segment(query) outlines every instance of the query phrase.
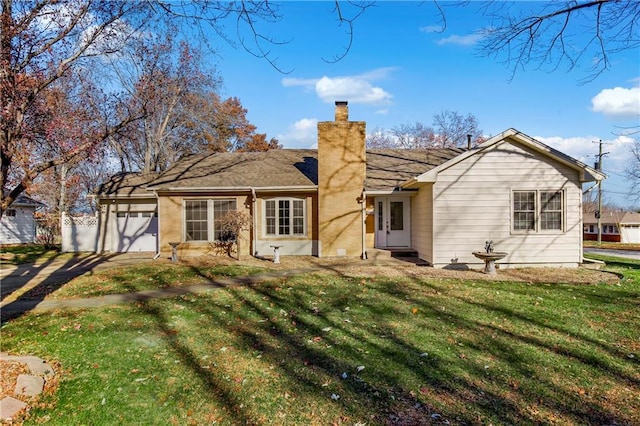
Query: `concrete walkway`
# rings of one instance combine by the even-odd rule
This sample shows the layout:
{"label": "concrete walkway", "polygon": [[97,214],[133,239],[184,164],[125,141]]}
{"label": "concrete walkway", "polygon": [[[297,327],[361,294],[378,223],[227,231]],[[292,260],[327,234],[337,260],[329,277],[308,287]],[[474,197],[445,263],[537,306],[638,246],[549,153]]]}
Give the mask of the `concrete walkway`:
{"label": "concrete walkway", "polygon": [[253,276],[212,280],[206,283],[180,287],[173,287],[135,292],[131,293],[116,294],[87,298],[51,300],[17,300],[2,306],[2,318],[10,318],[28,311],[39,312],[61,309],[84,308],[92,308],[110,305],[174,297],[187,294],[195,294],[226,287],[238,285],[251,285],[275,278],[289,276],[316,271],[321,268],[299,269],[276,271]]}

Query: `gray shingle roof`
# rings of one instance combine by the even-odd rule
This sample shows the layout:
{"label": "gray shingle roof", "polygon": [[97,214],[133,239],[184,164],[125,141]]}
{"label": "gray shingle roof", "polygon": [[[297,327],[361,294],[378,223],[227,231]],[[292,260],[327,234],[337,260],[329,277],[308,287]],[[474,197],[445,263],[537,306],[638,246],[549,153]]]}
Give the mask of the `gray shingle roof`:
{"label": "gray shingle roof", "polygon": [[98,187],[95,192],[100,195],[107,196],[109,195],[114,196],[152,196],[152,194],[146,189],[150,182],[151,182],[158,177],[158,173],[147,173],[149,174],[131,172],[129,173],[119,173],[113,176],[107,181]]}
{"label": "gray shingle roof", "polygon": [[[200,154],[187,157],[175,163],[170,169],[159,175],[123,174],[117,175],[100,187],[99,193],[105,195],[141,195],[147,192],[145,188],[157,190],[219,188],[271,188],[312,187],[318,185],[318,171],[317,150],[295,149],[282,149],[263,152],[229,152],[213,154]],[[406,180],[419,175],[445,162],[464,151],[457,149],[405,150],[397,149],[381,149],[367,151],[367,164],[366,191],[390,191]]]}
{"label": "gray shingle roof", "polygon": [[214,154],[189,156],[177,162],[149,186],[155,189],[184,188],[280,187],[303,186],[312,186],[317,185],[317,155],[315,150],[305,150],[283,149],[263,152],[229,152]]}
{"label": "gray shingle roof", "polygon": [[[8,207],[27,206],[36,206],[34,207],[44,206],[44,204],[32,198],[24,193],[20,193],[16,198],[12,204]],[[3,190],[4,197],[7,197],[11,191]]]}
{"label": "gray shingle roof", "polygon": [[384,191],[393,189],[410,178],[415,177],[432,169],[458,155],[464,151],[460,149],[438,149],[416,150],[390,149],[368,150],[366,155],[367,163],[367,167],[365,185],[366,191]]}

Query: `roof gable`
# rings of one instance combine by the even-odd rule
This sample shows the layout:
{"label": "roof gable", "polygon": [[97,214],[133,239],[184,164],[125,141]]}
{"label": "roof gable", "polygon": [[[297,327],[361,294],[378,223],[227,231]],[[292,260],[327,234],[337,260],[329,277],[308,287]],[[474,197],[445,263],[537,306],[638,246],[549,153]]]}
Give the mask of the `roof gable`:
{"label": "roof gable", "polygon": [[521,144],[533,150],[539,154],[551,160],[565,165],[579,173],[581,182],[587,182],[605,179],[606,175],[567,155],[546,145],[515,129],[511,128],[493,137],[471,150],[465,152],[421,175],[413,179],[409,179],[403,183],[403,187],[409,188],[417,183],[436,182],[438,173],[463,161],[469,158],[480,154],[493,147],[503,143],[510,143]]}
{"label": "roof gable", "polygon": [[[39,207],[44,206],[44,204],[34,199],[23,193],[20,193],[16,198],[9,207]],[[9,190],[3,190],[4,197],[7,197],[9,194]]]}

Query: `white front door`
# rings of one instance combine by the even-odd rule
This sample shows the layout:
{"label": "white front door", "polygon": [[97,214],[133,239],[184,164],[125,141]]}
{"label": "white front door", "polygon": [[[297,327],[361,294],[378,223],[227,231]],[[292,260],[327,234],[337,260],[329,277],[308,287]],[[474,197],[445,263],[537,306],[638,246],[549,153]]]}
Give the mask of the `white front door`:
{"label": "white front door", "polygon": [[410,235],[410,197],[376,197],[375,201],[376,231],[376,247],[410,247],[411,240]]}

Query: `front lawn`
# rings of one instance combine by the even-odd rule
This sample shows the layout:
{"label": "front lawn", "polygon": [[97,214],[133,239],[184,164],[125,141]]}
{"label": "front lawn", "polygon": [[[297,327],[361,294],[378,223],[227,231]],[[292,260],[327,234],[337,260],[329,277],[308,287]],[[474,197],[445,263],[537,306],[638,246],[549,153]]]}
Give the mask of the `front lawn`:
{"label": "front lawn", "polygon": [[73,256],[75,254],[65,253],[61,253],[60,248],[56,248],[46,247],[40,244],[18,244],[14,245],[0,245],[0,264],[11,265],[16,265],[26,263],[38,262],[52,260],[56,258],[68,258]]}
{"label": "front lawn", "polygon": [[[640,262],[621,261],[613,267],[625,277],[617,284],[552,284],[435,278],[358,278],[319,274],[299,275],[250,286],[237,286],[163,300],[94,309],[27,314],[6,324],[2,330],[2,350],[11,353],[37,355],[61,367],[58,392],[43,397],[28,419],[27,424],[77,425],[146,424],[278,424],[299,425],[462,424],[640,424],[640,323]],[[124,270],[93,275],[93,280],[123,282]],[[244,275],[247,270],[226,271],[226,275]],[[164,268],[153,271],[161,281]]]}

